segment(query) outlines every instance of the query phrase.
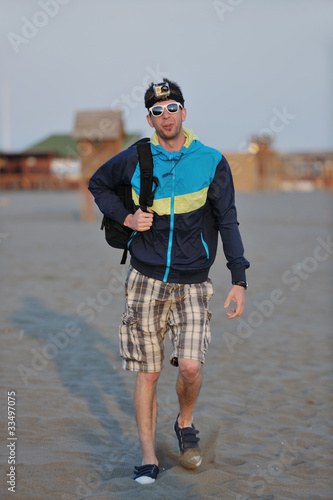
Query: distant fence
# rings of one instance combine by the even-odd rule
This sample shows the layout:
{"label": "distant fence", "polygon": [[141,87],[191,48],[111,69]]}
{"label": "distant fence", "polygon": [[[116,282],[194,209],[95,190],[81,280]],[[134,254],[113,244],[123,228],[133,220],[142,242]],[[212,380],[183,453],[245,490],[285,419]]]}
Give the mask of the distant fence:
{"label": "distant fence", "polygon": [[79,180],[70,178],[47,174],[30,174],[0,174],[0,189],[3,190],[16,190],[14,189],[23,190],[37,189],[46,190],[56,190],[79,189]]}
{"label": "distant fence", "polygon": [[[333,153],[319,154],[279,154],[268,150],[257,154],[243,153],[226,153],[232,172],[236,191],[284,190],[305,189],[326,189],[333,190]],[[78,189],[87,190],[88,180],[68,175],[57,175],[50,173],[5,173],[0,171],[0,190],[65,190]]]}

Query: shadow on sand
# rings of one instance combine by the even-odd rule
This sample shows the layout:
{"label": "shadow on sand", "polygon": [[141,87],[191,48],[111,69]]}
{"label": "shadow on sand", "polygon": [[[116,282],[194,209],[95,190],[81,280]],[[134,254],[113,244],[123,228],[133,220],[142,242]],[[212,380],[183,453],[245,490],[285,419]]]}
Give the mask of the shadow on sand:
{"label": "shadow on sand", "polygon": [[[10,320],[18,331],[24,331],[24,335],[38,340],[41,345],[34,349],[30,349],[26,364],[19,369],[23,381],[27,386],[32,376],[43,377],[43,371],[47,370],[51,359],[54,364],[63,385],[74,396],[84,399],[88,405],[91,414],[99,420],[100,424],[108,433],[114,442],[124,442],[125,437],[119,424],[118,419],[112,416],[104,400],[105,395],[111,396],[116,402],[120,410],[125,414],[133,418],[133,399],[124,383],[121,375],[120,366],[115,369],[112,365],[113,357],[119,364],[119,356],[118,345],[106,338],[76,315],[60,313],[49,308],[40,299],[33,297],[25,297],[23,308],[11,315]],[[54,380],[49,383],[54,387]]]}

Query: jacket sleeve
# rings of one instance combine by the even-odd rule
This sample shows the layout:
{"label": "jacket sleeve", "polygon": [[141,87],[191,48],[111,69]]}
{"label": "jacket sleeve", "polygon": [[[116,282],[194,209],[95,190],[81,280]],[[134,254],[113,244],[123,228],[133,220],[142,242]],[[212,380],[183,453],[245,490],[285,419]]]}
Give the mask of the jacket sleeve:
{"label": "jacket sleeve", "polygon": [[214,217],[222,239],[223,249],[227,262],[227,266],[231,273],[232,281],[246,281],[246,275],[245,271],[251,264],[244,258],[244,248],[239,230],[234,195],[234,188],[231,170],[229,164],[223,156],[216,169],[214,179],[210,186],[208,193],[208,198],[211,204]]}
{"label": "jacket sleeve", "polygon": [[94,173],[89,182],[88,188],[94,197],[97,205],[102,213],[108,217],[113,219],[122,224],[129,213],[115,191],[116,188],[121,185],[131,185],[131,179],[138,161],[136,148],[132,147],[124,151],[113,157],[105,163]]}

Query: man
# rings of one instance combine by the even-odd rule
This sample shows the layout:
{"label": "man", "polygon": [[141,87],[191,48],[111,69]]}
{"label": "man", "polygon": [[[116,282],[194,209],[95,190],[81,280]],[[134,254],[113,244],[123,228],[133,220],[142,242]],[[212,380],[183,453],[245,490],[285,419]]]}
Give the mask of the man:
{"label": "man", "polygon": [[[152,208],[145,211],[139,208],[140,178],[137,150],[135,145],[106,162],[91,178],[89,187],[101,211],[107,216],[132,229],[133,233],[129,245],[131,262],[125,286],[126,304],[120,328],[120,350],[123,368],[137,372],[134,400],[134,407],[143,456],[142,465],[135,468],[135,480],[141,483],[154,482],[159,471],[155,448],[156,417],[157,413],[156,386],[163,362],[163,348],[165,336],[168,330],[173,344],[171,364],[179,367],[176,389],[180,408],[174,427],[178,439],[182,465],[189,468],[198,468],[202,460],[198,444],[199,438],[193,422],[193,413],[202,382],[202,367],[210,339],[208,302],[213,294],[212,281],[208,278],[209,270],[215,259],[219,232],[233,283],[224,305],[227,310],[232,300],[237,305],[226,313],[229,320],[241,315],[244,309],[246,282],[245,270],[250,265],[243,255],[243,247],[237,223],[232,176],[228,163],[221,153],[202,144],[192,131],[183,127],[186,116],[182,91],[176,83],[165,79],[162,84],[151,84],[145,95],[145,105],[148,111],[147,120],[155,132],[151,140],[151,147],[154,163],[154,177],[158,180]],[[131,184],[135,210],[134,214],[129,213],[115,193],[115,188],[122,184]]]}

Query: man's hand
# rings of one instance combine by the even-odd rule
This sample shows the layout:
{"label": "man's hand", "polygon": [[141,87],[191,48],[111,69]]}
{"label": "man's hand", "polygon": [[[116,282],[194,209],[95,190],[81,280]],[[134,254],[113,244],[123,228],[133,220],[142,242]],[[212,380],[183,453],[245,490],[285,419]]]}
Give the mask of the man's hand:
{"label": "man's hand", "polygon": [[124,225],[125,226],[137,231],[141,232],[149,230],[152,225],[154,212],[149,208],[147,208],[147,212],[143,212],[140,208],[133,214],[130,214],[125,218]]}
{"label": "man's hand", "polygon": [[237,285],[233,285],[230,291],[224,304],[225,309],[229,307],[231,301],[233,300],[236,304],[236,309],[230,308],[231,312],[227,312],[228,319],[232,319],[238,316],[241,316],[244,310],[245,300],[245,291],[244,287]]}

